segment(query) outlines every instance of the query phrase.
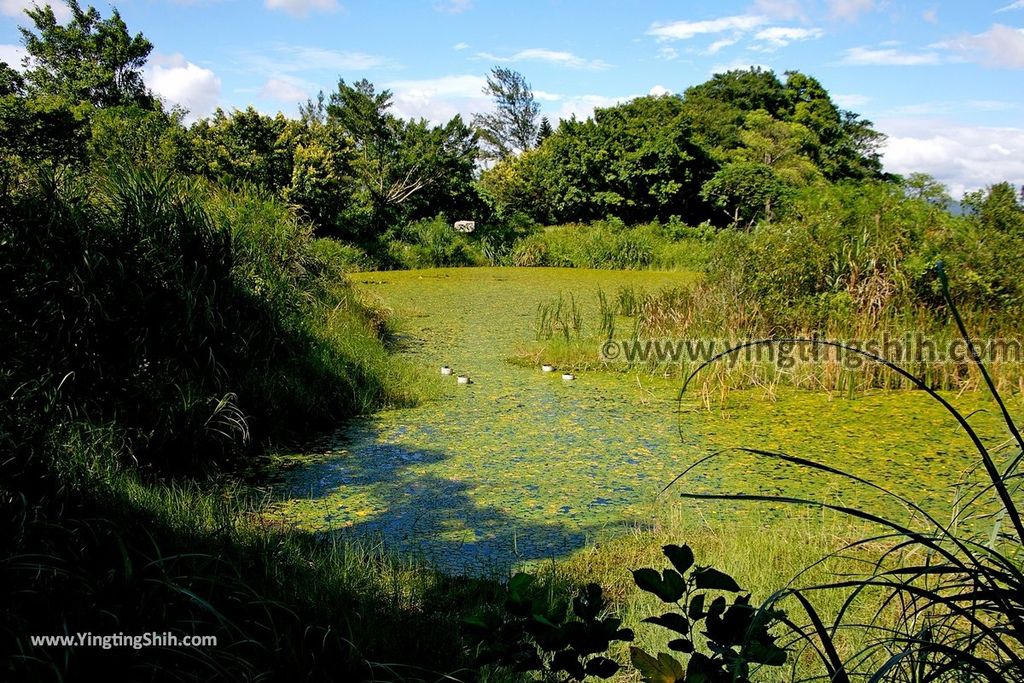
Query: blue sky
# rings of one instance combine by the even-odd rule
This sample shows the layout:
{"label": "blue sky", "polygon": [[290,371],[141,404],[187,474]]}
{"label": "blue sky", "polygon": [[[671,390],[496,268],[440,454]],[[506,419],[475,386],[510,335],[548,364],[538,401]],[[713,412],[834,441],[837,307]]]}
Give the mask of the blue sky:
{"label": "blue sky", "polygon": [[[365,77],[394,91],[396,112],[437,121],[486,109],[490,105],[480,92],[487,70],[497,63],[525,73],[549,117],[586,116],[595,108],[647,93],[680,92],[721,70],[758,65],[781,71],[794,68],[817,77],[840,104],[873,120],[889,137],[885,150],[886,167],[895,172],[927,171],[948,184],[955,194],[1003,179],[1024,185],[1024,0],[971,1],[855,0],[722,0],[717,2],[577,0],[393,0],[127,0],[94,3],[104,14],[116,5],[132,31],[142,31],[156,46],[146,76],[149,85],[170,102],[186,105],[198,117],[215,108],[254,105],[263,112],[295,114],[297,102],[322,89],[330,91],[340,76],[350,81]],[[20,56],[18,27],[31,0],[0,0],[0,59],[16,63]]]}

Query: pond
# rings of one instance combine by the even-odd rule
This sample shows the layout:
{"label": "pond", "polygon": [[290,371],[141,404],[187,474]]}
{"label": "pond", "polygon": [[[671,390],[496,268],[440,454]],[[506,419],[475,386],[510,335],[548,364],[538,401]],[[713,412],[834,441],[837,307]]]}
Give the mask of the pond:
{"label": "pond", "polygon": [[[692,282],[692,273],[564,269],[465,268],[356,274],[353,278],[362,291],[392,307],[401,322],[403,352],[425,365],[425,381],[443,382],[442,398],[411,409],[387,411],[350,421],[283,462],[274,511],[289,523],[312,530],[381,538],[392,549],[416,555],[448,572],[481,574],[501,573],[513,565],[560,557],[596,539],[650,522],[674,495],[660,492],[682,470],[705,455],[734,445],[776,449],[820,460],[890,485],[898,492],[948,507],[950,486],[973,461],[969,443],[950,418],[920,392],[871,393],[851,399],[804,391],[780,390],[771,399],[759,390],[731,391],[726,410],[710,410],[677,398],[679,381],[637,372],[580,372],[575,381],[507,362],[517,345],[534,340],[539,306],[557,296],[574,297],[592,321],[598,287],[611,294],[626,284],[648,288]],[[692,472],[673,489],[699,492],[788,493],[836,503],[853,494],[839,480],[734,453],[727,454]],[[726,519],[739,513],[733,505],[701,503],[686,506],[702,519]],[[977,427],[997,440],[1002,432],[991,409],[971,417]],[[466,387],[438,372],[442,364],[469,375],[474,382]],[[970,395],[957,403],[971,410],[982,399]]]}

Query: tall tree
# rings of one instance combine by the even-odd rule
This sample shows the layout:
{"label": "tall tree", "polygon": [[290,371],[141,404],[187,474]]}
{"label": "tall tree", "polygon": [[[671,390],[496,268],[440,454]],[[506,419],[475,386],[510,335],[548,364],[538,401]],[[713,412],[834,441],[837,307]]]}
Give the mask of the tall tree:
{"label": "tall tree", "polygon": [[496,112],[474,115],[472,122],[479,132],[480,139],[483,144],[485,156],[492,159],[505,159],[511,156],[534,148],[538,139],[540,106],[535,100],[531,86],[519,72],[503,67],[494,67],[489,75],[483,93],[493,98],[496,106]]}
{"label": "tall tree", "polygon": [[142,68],[154,46],[140,33],[132,36],[116,8],[108,19],[103,19],[95,8],[82,9],[77,0],[65,0],[72,16],[66,24],[59,24],[50,5],[25,10],[35,28],[19,27],[27,54],[25,80],[30,94],[59,96],[74,104],[87,102],[97,107],[133,105],[153,106],[154,100],[143,82]]}
{"label": "tall tree", "polygon": [[409,218],[443,211],[461,209],[472,178],[476,140],[472,130],[457,116],[444,126],[429,126],[426,121],[405,121],[390,113],[392,94],[387,89],[378,93],[371,82],[362,80],[350,85],[339,79],[338,90],[331,94],[327,108],[327,124],[339,126],[352,139],[354,152],[353,168],[359,188],[356,199],[365,209],[350,219],[357,232],[380,232]]}
{"label": "tall tree", "polygon": [[537,136],[537,147],[547,138],[553,134],[553,128],[548,118],[544,115],[541,119]]}

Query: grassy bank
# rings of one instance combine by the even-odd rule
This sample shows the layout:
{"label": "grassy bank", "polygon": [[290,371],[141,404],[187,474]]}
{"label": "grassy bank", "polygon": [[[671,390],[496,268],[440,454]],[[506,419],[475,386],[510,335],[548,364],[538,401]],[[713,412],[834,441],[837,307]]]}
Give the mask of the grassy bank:
{"label": "grassy bank", "polygon": [[[825,328],[814,327],[809,321],[788,326],[772,323],[772,315],[757,304],[704,281],[685,287],[670,287],[651,290],[627,285],[599,294],[588,303],[559,296],[540,306],[536,315],[535,341],[520,344],[510,360],[527,367],[547,363],[575,371],[643,372],[651,375],[683,378],[716,353],[756,340],[812,339],[852,343],[864,351],[899,362],[939,390],[978,391],[985,388],[980,369],[969,363],[965,348],[943,313],[921,306],[872,318],[851,313],[827,318]],[[759,388],[771,393],[783,386],[852,396],[872,389],[893,390],[914,388],[908,380],[865,357],[833,347],[781,341],[775,344],[749,348],[712,367],[698,378],[697,389],[707,403],[720,403],[731,389]],[[988,368],[999,390],[1012,395],[1024,391],[1024,375],[1017,346],[1019,327],[1012,316],[975,313],[966,320],[976,339],[992,343]]]}
{"label": "grassy bank", "polygon": [[[235,192],[143,172],[110,175],[44,176],[3,196],[0,217],[0,326],[8,346],[0,381],[4,398],[0,436],[7,457],[0,464],[0,574],[13,599],[3,606],[2,677],[14,680],[253,680],[270,672],[330,681],[341,671],[365,678],[374,663],[405,662],[456,668],[461,654],[453,634],[463,604],[473,604],[475,587],[460,587],[425,568],[396,559],[371,546],[338,546],[326,539],[264,524],[261,494],[233,481],[269,439],[290,439],[339,418],[383,407],[411,405],[432,393],[417,367],[390,354],[389,340],[394,333],[386,309],[366,303],[349,285],[329,243],[315,238],[290,208],[257,191]],[[30,635],[142,633],[218,636],[218,647],[200,650],[167,648],[123,649],[32,647]]]}
{"label": "grassy bank", "polygon": [[[304,680],[431,679],[436,673],[455,672],[468,661],[461,639],[461,620],[495,596],[494,584],[450,578],[388,553],[370,540],[341,542],[264,523],[258,493],[226,481],[144,482],[135,471],[112,468],[111,443],[93,431],[66,430],[51,443],[61,473],[58,486],[42,501],[38,498],[16,511],[8,500],[3,521],[10,525],[13,511],[23,513],[14,530],[17,551],[0,563],[0,575],[12,598],[3,608],[4,661],[0,669],[8,680],[113,680],[246,681],[290,675]],[[28,636],[77,633],[140,635],[149,632],[217,637],[217,646],[196,648],[92,648],[32,647]]]}

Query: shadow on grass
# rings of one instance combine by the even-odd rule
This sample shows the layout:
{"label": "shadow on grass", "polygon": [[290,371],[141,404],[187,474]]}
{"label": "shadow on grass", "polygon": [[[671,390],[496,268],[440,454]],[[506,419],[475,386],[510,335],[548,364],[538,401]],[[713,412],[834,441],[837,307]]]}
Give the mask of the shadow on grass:
{"label": "shadow on grass", "polygon": [[[513,512],[496,505],[482,504],[473,494],[476,472],[467,472],[465,480],[440,477],[412,469],[444,461],[448,457],[445,451],[383,442],[374,425],[353,423],[330,439],[328,451],[321,459],[295,467],[281,476],[280,495],[290,499],[309,499],[312,511],[322,502],[322,512],[311,512],[313,522],[343,538],[379,538],[389,550],[412,555],[447,573],[480,576],[502,576],[517,563],[560,557],[584,546],[590,536],[608,527],[578,524],[568,502],[551,521],[537,522],[515,516]],[[371,508],[356,511],[346,493],[369,495]]]}

